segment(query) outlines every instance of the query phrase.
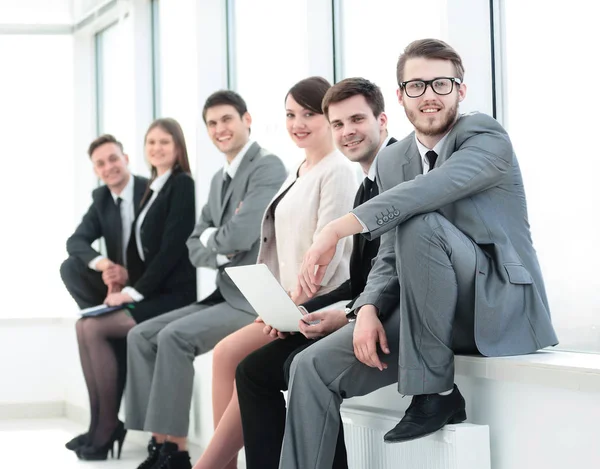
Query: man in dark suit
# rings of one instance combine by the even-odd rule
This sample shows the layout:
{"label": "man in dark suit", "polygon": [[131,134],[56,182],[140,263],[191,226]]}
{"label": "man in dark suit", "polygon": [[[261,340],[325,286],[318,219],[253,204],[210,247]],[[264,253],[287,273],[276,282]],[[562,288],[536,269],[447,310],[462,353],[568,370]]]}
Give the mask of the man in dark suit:
{"label": "man in dark suit", "polygon": [[[66,246],[69,256],[60,267],[61,276],[67,289],[79,307],[85,308],[102,304],[108,293],[117,292],[125,285],[127,277],[125,262],[125,254],[129,240],[135,209],[140,203],[148,182],[145,178],[132,175],[128,167],[128,156],[124,153],[122,144],[112,135],[102,135],[90,144],[88,152],[95,174],[105,184],[92,192],[92,203],[73,235],[67,241]],[[121,396],[124,388],[126,370],[126,349],[124,340],[116,340],[112,342],[117,352],[119,371],[119,396]],[[92,243],[101,238],[105,241],[106,255],[102,254],[92,247]],[[85,441],[80,440],[67,447],[74,449]]]}
{"label": "man in dark suit", "polygon": [[[398,380],[399,393],[414,396],[403,418],[384,438],[388,442],[403,442],[431,434],[449,423],[460,423],[466,419],[465,401],[454,383],[454,353],[480,353],[488,357],[530,353],[558,342],[552,326],[543,279],[529,229],[525,192],[519,166],[507,133],[495,119],[479,112],[460,116],[457,108],[466,95],[462,59],[448,44],[433,38],[409,43],[397,64],[398,98],[416,131],[381,153],[375,169],[382,194],[326,226],[306,254],[300,278],[307,291],[314,291],[339,238],[359,233],[372,240],[382,235],[380,248],[363,293],[354,305],[357,321],[327,337],[317,345],[296,356],[290,370],[290,404],[280,467],[287,469],[330,468],[341,399],[362,395]],[[306,425],[318,429],[307,436]],[[309,409],[301,404],[308,399],[312,404]]]}
{"label": "man in dark suit", "polygon": [[152,432],[148,458],[139,467],[167,467],[171,469],[191,469],[187,446],[187,437],[194,376],[193,362],[195,357],[211,350],[221,339],[254,321],[256,313],[225,272],[224,267],[252,264],[256,263],[260,242],[260,227],[262,216],[268,204],[286,178],[286,169],[279,158],[250,140],[251,118],[244,101],[237,93],[230,91],[219,91],[210,96],[205,103],[203,114],[209,135],[226,160],[224,167],[213,176],[207,202],[202,209],[199,220],[187,243],[191,262],[196,267],[207,267],[217,271],[216,291],[201,301],[165,314],[136,326],[128,335],[129,376],[126,403],[127,412],[126,423],[128,428]]}
{"label": "man in dark suit", "polygon": [[[350,267],[350,278],[336,289],[306,302],[302,305],[309,313],[303,321],[319,323],[310,325],[300,321],[301,333],[289,336],[279,333],[281,339],[270,343],[250,355],[239,364],[236,375],[236,381],[243,425],[247,469],[270,469],[278,466],[285,421],[285,403],[281,392],[287,389],[285,366],[296,353],[314,344],[315,340],[331,333],[347,324],[346,309],[351,307],[364,288],[371,264],[378,251],[379,240],[368,241],[357,234],[354,238]],[[388,137],[386,116],[384,112],[384,101],[380,88],[363,78],[349,78],[338,83],[329,89],[323,100],[323,110],[330,123],[336,145],[352,162],[358,162],[366,176],[356,195],[354,206],[358,206],[377,195],[378,191],[374,178],[375,168],[374,162],[379,150],[397,141]],[[333,468],[338,469],[347,467],[343,432],[340,424],[335,458]],[[267,326],[264,331],[274,336],[278,333]]]}
{"label": "man in dark suit", "polygon": [[[111,135],[102,135],[91,143],[88,152],[96,175],[105,185],[94,190],[92,194],[92,204],[74,233],[67,241],[67,250],[69,257],[61,266],[60,272],[66,287],[80,308],[84,308],[101,304],[109,291],[117,291],[125,285],[126,274],[125,269],[126,250],[131,232],[131,225],[134,219],[135,207],[139,206],[148,182],[145,178],[131,175],[128,166],[128,156],[124,153],[122,144]],[[103,237],[106,247],[106,256],[100,253],[92,247],[92,243]]]}

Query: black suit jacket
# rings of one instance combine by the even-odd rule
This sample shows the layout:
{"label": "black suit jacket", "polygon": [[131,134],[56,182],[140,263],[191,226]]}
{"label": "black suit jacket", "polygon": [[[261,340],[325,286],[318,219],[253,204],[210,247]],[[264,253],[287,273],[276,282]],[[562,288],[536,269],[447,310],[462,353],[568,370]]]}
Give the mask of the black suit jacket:
{"label": "black suit jacket", "polygon": [[[113,261],[117,260],[117,252],[119,244],[119,238],[122,234],[120,228],[114,225],[114,217],[110,215],[115,208],[114,200],[107,186],[101,186],[92,192],[92,203],[73,235],[67,239],[66,248],[69,256],[74,256],[82,260],[86,265],[98,256],[103,255],[92,248],[91,244],[99,238],[104,238],[107,251],[107,257]],[[146,178],[134,176],[134,207],[139,207],[142,198],[148,183]]]}
{"label": "black suit jacket", "polygon": [[[366,283],[372,264],[373,259],[377,256],[379,245],[379,238],[369,241],[363,236],[359,234],[353,236],[353,248],[350,260],[350,278],[334,290],[326,294],[311,299],[303,304],[307,311],[312,312],[337,302],[352,298],[346,307],[351,308],[355,301],[365,288]],[[354,203],[354,208],[360,205],[363,197],[364,185],[361,184],[356,195]],[[391,138],[386,146],[396,143],[396,139]]]}
{"label": "black suit jacket", "polygon": [[127,250],[127,261],[129,276],[129,284],[146,298],[162,294],[169,294],[196,291],[196,270],[189,261],[186,241],[194,228],[195,220],[195,188],[193,179],[188,174],[180,172],[170,176],[145,216],[140,229],[140,234],[145,260],[142,262],[138,254],[135,232],[136,223],[141,211],[151,197],[147,197],[143,205],[138,208]]}

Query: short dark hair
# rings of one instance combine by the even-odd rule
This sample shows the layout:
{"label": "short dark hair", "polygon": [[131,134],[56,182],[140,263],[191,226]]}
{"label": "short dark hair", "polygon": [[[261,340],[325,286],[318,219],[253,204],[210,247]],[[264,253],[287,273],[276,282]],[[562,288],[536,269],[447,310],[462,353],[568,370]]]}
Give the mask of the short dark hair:
{"label": "short dark hair", "polygon": [[323,114],[322,105],[323,98],[328,90],[330,89],[331,85],[325,78],[318,76],[314,76],[302,80],[295,84],[287,93],[285,99],[290,95],[291,95],[296,102],[304,108],[318,114]]}
{"label": "short dark hair", "polygon": [[206,125],[206,114],[209,108],[221,105],[229,105],[233,106],[241,117],[248,112],[246,103],[240,95],[234,91],[228,90],[219,90],[210,95],[205,102],[202,113],[203,119]]}
{"label": "short dark hair", "polygon": [[380,88],[375,84],[365,78],[357,77],[345,79],[337,83],[330,88],[325,95],[322,102],[322,106],[323,112],[329,121],[328,109],[330,105],[343,101],[357,95],[363,96],[371,109],[376,118],[385,111],[385,102]]}
{"label": "short dark hair", "polygon": [[413,58],[440,59],[452,62],[455,68],[456,78],[463,80],[465,72],[461,57],[452,47],[443,41],[429,38],[413,41],[408,45],[398,59],[397,68],[397,79],[399,86],[404,80],[404,68],[407,60]]}
{"label": "short dark hair", "polygon": [[113,135],[107,134],[103,134],[95,139],[89,146],[88,150],[88,154],[90,158],[95,150],[101,146],[105,144],[110,143],[117,145],[123,154],[123,146],[121,142],[116,139]]}

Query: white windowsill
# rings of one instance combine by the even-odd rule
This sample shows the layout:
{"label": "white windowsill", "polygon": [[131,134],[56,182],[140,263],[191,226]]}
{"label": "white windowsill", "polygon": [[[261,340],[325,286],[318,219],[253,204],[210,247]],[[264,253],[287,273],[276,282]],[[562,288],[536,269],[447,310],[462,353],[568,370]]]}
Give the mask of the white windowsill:
{"label": "white windowsill", "polygon": [[544,350],[533,354],[520,356],[491,358],[478,356],[456,356],[455,367],[456,374],[473,377],[538,385],[565,389],[574,391],[593,392],[600,392],[600,354],[591,354],[562,351],[549,351]]}

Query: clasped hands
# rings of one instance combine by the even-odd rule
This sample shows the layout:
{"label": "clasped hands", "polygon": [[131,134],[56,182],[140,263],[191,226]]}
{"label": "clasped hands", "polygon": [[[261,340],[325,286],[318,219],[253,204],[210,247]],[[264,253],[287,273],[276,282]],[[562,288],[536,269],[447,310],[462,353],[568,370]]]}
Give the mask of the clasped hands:
{"label": "clasped hands", "polygon": [[133,298],[129,295],[121,292],[121,291],[128,281],[128,272],[124,267],[105,258],[100,261],[97,267],[102,273],[102,280],[108,288],[108,293],[103,303],[109,306],[116,306],[127,303],[133,302]]}

